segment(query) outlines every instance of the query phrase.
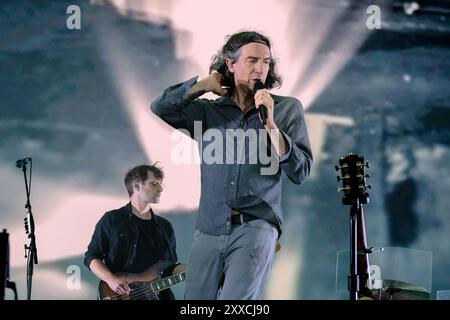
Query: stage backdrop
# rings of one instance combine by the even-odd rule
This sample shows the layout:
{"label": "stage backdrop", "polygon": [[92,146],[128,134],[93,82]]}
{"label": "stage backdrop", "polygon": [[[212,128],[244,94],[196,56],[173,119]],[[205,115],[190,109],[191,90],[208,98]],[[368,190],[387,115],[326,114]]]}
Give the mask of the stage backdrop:
{"label": "stage backdrop", "polygon": [[[365,206],[368,246],[385,247],[385,251],[370,256],[381,278],[407,282],[430,291],[433,299],[437,290],[450,289],[449,208],[450,181],[449,176],[450,76],[448,11],[390,5],[370,7],[360,1],[195,1],[181,0],[123,1],[39,1],[2,1],[0,13],[0,227],[10,233],[11,281],[17,282],[19,299],[26,299],[24,244],[29,244],[23,226],[26,198],[23,172],[14,165],[17,159],[32,157],[31,203],[35,220],[39,263],[34,270],[32,299],[95,299],[97,280],[81,262],[95,225],[105,211],[124,205],[128,200],[123,181],[125,171],[138,164],[160,162],[166,173],[165,190],[155,211],[174,223],[180,261],[188,262],[200,194],[198,155],[195,143],[174,131],[148,111],[149,103],[167,87],[195,76],[206,77],[211,57],[225,41],[227,35],[243,29],[255,29],[268,35],[273,41],[273,53],[284,80],[284,86],[272,93],[293,96],[303,102],[314,156],[314,165],[310,178],[300,187],[285,179],[283,187],[284,228],[281,240],[282,250],[277,254],[265,295],[266,299],[348,299],[345,282],[349,243],[349,208],[341,204],[334,166],[342,156],[350,152],[361,153],[370,163],[370,203]],[[174,147],[181,143],[189,150],[188,161],[174,162]],[[177,299],[183,298],[184,283],[175,287]],[[7,298],[12,299],[12,292],[7,289]]]}

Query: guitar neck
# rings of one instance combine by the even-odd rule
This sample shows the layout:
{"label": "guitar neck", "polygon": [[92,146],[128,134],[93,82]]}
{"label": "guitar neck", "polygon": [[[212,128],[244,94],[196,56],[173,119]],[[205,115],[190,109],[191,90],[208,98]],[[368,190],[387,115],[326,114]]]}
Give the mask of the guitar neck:
{"label": "guitar neck", "polygon": [[360,278],[360,286],[359,290],[362,296],[367,296],[371,297],[371,292],[369,286],[370,279],[369,260],[367,250],[367,243],[365,229],[364,212],[362,206],[361,206],[357,213],[358,228],[357,235],[357,245],[358,257],[357,261],[358,267],[358,271]]}
{"label": "guitar neck", "polygon": [[151,289],[155,292],[161,291],[170,287],[176,284],[180,283],[184,281],[186,276],[185,272],[183,272],[164,278],[155,280],[150,283],[150,285]]}

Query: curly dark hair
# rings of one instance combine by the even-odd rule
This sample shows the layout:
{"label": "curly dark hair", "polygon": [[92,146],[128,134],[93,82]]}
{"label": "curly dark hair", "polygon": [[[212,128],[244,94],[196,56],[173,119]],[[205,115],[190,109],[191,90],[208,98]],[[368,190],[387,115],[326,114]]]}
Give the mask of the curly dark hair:
{"label": "curly dark hair", "polygon": [[[237,61],[240,55],[240,47],[249,43],[261,43],[266,45],[271,48],[270,40],[265,36],[255,31],[242,31],[226,37],[226,43],[217,54],[212,57],[212,62],[209,69],[210,73],[215,70],[222,74],[224,77],[224,82],[223,84],[230,87],[229,94],[231,95],[235,87],[234,75],[230,73],[226,64],[226,59],[230,58],[233,62]],[[275,87],[281,87],[282,83],[282,79],[276,70],[276,61],[271,57],[268,74],[265,82],[265,86],[267,89],[271,89]]]}
{"label": "curly dark hair", "polygon": [[133,168],[128,171],[125,176],[124,181],[127,191],[130,197],[133,193],[133,183],[138,182],[142,182],[148,179],[148,173],[149,171],[153,172],[155,178],[163,180],[164,174],[161,168],[157,167],[158,162],[154,163],[156,164],[150,165],[140,165]]}

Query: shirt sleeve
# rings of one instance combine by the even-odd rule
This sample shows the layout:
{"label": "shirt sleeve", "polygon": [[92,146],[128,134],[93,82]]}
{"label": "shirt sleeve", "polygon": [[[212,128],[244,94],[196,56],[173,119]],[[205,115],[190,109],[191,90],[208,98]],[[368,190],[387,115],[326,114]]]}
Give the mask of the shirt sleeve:
{"label": "shirt sleeve", "polygon": [[301,183],[309,176],[312,164],[313,158],[306,125],[303,108],[299,100],[292,98],[292,112],[288,112],[285,124],[280,131],[287,143],[287,149],[285,153],[280,156],[279,161],[280,167],[285,173],[291,181],[297,184]]}
{"label": "shirt sleeve", "polygon": [[90,263],[95,259],[99,259],[103,261],[108,253],[109,249],[109,243],[108,220],[108,216],[106,213],[97,223],[93,234],[84,258],[84,263],[87,268],[90,269]]}
{"label": "shirt sleeve", "polygon": [[151,103],[150,110],[161,119],[171,126],[182,131],[187,130],[186,134],[194,138],[194,121],[202,121],[204,118],[204,102],[208,101],[204,99],[196,99],[205,92],[200,91],[193,94],[189,95],[189,90],[191,86],[197,82],[198,76],[196,76],[187,81],[170,87],[165,90],[161,96]]}

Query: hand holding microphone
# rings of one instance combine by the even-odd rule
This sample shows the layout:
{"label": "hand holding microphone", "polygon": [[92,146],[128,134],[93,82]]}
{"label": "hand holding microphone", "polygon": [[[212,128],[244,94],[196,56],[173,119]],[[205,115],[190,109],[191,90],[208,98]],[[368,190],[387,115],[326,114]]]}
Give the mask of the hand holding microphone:
{"label": "hand holding microphone", "polygon": [[[258,112],[263,125],[267,124],[266,123],[267,117],[267,110],[266,106],[262,105],[259,105]],[[258,81],[254,83],[253,94],[256,95],[257,91],[265,88],[264,84],[260,81]]]}

